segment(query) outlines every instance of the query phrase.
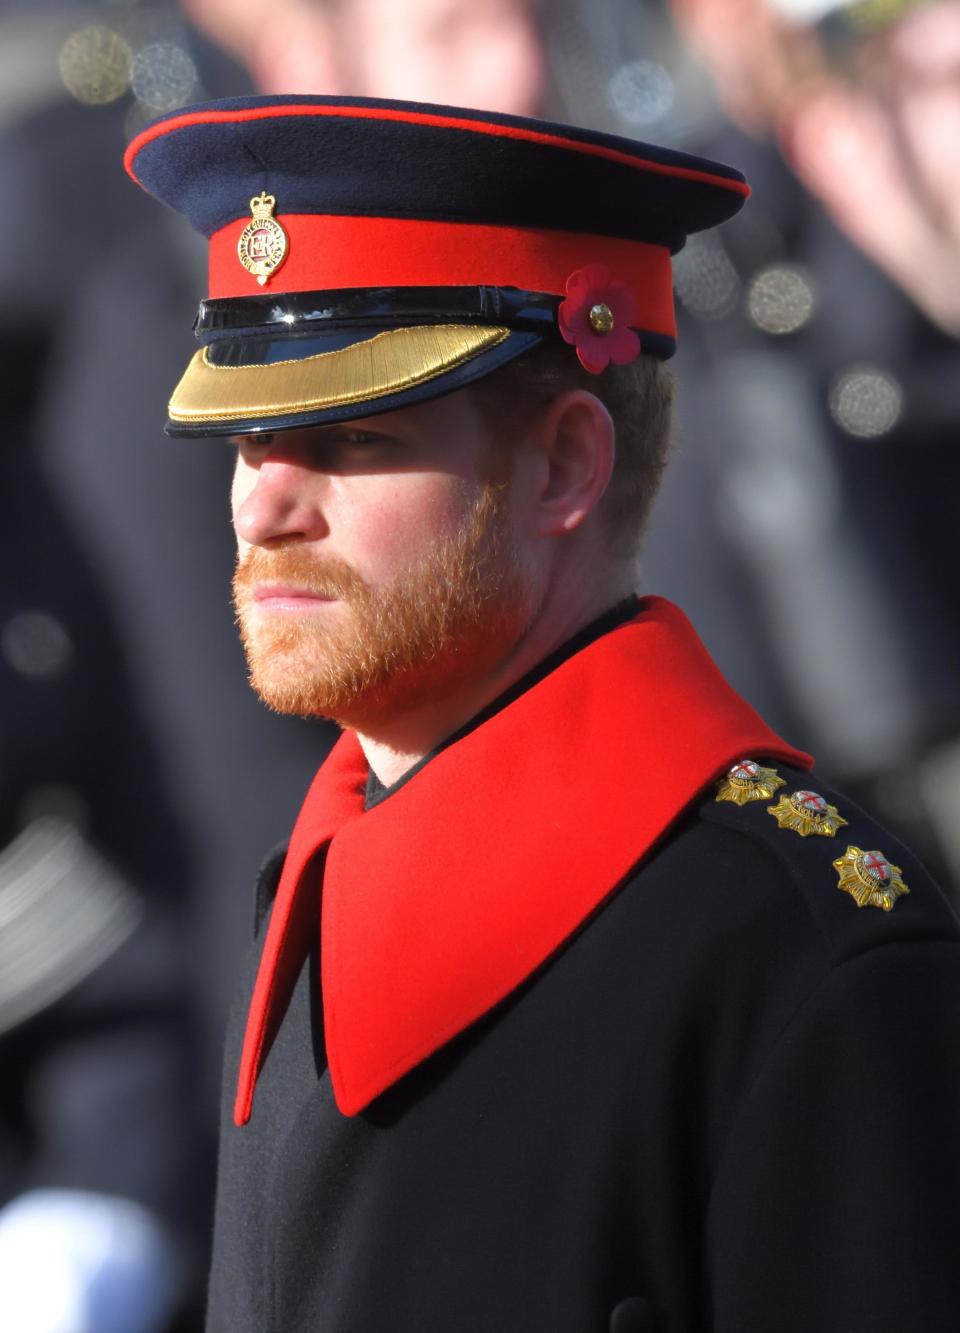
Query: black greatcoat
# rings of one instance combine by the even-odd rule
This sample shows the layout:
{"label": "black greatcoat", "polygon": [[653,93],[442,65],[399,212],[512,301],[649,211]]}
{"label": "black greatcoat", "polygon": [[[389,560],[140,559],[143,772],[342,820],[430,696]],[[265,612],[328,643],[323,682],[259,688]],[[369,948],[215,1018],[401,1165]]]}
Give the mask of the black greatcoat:
{"label": "black greatcoat", "polygon": [[[563,948],[501,1004],[350,1117],[337,1110],[327,1069],[316,949],[304,968],[259,1080],[254,1115],[242,1129],[230,1117],[242,1036],[243,1007],[234,1014],[228,1045],[209,1333],[713,1333],[954,1333],[960,1325],[960,1265],[957,1261],[960,1077],[960,926],[913,855],[817,778],[771,761],[792,791],[814,787],[849,821],[834,837],[798,835],[769,816],[770,801],[718,802],[713,784],[681,812],[665,836]],[[881,850],[901,871],[910,891],[890,912],[858,906],[839,886],[832,862],[850,846]],[[263,938],[260,932],[240,994],[246,1003]],[[279,874],[280,857],[265,868],[262,889],[269,893]]]}

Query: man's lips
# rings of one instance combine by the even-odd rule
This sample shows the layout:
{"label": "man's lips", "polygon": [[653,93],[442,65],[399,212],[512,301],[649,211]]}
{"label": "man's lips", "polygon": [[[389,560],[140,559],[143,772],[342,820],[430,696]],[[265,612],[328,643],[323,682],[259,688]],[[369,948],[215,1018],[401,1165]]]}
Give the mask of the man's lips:
{"label": "man's lips", "polygon": [[335,594],[321,593],[297,585],[269,584],[256,584],[251,598],[258,609],[269,610],[305,610],[329,604],[340,599]]}

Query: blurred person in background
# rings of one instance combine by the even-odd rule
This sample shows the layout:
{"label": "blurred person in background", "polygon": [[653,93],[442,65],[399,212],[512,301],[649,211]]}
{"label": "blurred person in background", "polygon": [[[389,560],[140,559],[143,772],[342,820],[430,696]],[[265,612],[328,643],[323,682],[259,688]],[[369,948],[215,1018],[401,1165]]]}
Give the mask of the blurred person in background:
{"label": "blurred person in background", "polygon": [[[0,134],[0,163],[17,203],[18,227],[30,243],[5,245],[0,254],[0,355],[3,367],[2,421],[6,444],[0,532],[0,882],[0,1327],[24,1333],[161,1333],[190,1299],[204,1258],[191,1214],[203,1203],[199,1134],[192,1095],[196,1066],[186,895],[190,878],[188,841],[161,769],[145,685],[131,670],[126,639],[90,554],[42,467],[40,421],[66,305],[85,257],[117,242],[136,214],[122,205],[100,217],[74,206],[75,190],[108,200],[113,180],[101,131],[64,102],[50,106],[51,82],[34,22],[0,14],[0,59],[5,93]],[[24,104],[11,96],[20,83]]]}
{"label": "blurred person in background", "polygon": [[0,1326],[22,1333],[153,1333],[164,1328],[195,1286],[203,1246],[191,1246],[201,1173],[192,1093],[195,1059],[184,891],[188,881],[185,839],[163,785],[143,706],[100,586],[79,543],[38,471],[30,419],[47,349],[34,304],[0,338],[8,382],[2,413],[7,445],[0,532],[4,577],[0,606],[0,1045],[4,1069],[0,1097]]}
{"label": "blurred person in background", "polygon": [[820,0],[677,0],[676,12],[709,63],[727,111],[748,132],[775,135],[790,166],[855,243],[906,292],[930,320],[947,334],[960,335],[960,179],[953,162],[960,129],[960,4],[955,0],[905,0],[883,7],[859,0],[838,4]]}
{"label": "blurred person in background", "polygon": [[[911,833],[948,881],[960,876],[960,852],[953,815],[960,792],[957,739],[960,728],[960,613],[956,577],[958,552],[953,498],[960,487],[960,379],[956,374],[960,310],[960,177],[954,163],[960,120],[960,3],[942,0],[885,6],[781,0],[678,0],[674,11],[708,64],[726,112],[761,146],[760,199],[784,248],[746,279],[745,305],[768,345],[748,347],[727,391],[738,432],[761,441],[754,449],[732,446],[743,480],[735,483],[730,526],[753,566],[781,659],[804,665],[788,689],[806,715],[819,717],[827,762]],[[780,559],[760,558],[774,530],[747,496],[752,474],[777,511],[776,491],[793,511],[777,529]],[[822,536],[819,558],[801,569],[788,539],[815,530]],[[733,265],[763,245],[763,238],[733,237]],[[771,150],[774,146],[810,195],[792,190]],[[894,628],[880,652],[867,647],[878,623]],[[839,682],[831,689],[825,662]]]}

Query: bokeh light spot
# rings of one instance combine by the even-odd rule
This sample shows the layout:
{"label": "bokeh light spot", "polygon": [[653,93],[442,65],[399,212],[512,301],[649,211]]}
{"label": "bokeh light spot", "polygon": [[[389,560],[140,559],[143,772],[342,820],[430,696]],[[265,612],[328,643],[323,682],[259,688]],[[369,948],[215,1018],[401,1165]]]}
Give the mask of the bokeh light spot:
{"label": "bokeh light spot", "polygon": [[65,88],[76,100],[89,105],[105,105],[115,101],[125,93],[130,84],[132,67],[132,55],[129,45],[118,33],[103,25],[91,25],[76,31],[67,38],[59,52],[59,71]]}
{"label": "bokeh light spot", "polygon": [[904,403],[903,389],[898,380],[888,372],[872,366],[861,365],[851,367],[837,376],[830,389],[828,403],[831,416],[839,427],[848,434],[863,439],[876,438],[889,432],[901,417]]}
{"label": "bokeh light spot", "polygon": [[0,652],[10,666],[20,674],[30,678],[51,680],[62,676],[70,665],[73,655],[73,643],[65,627],[57,618],[45,611],[31,609],[16,613],[7,620],[0,629]]}
{"label": "bokeh light spot", "polygon": [[640,59],[621,66],[613,75],[609,84],[609,100],[613,109],[624,123],[636,126],[649,126],[663,120],[673,108],[675,100],[674,82],[666,67],[655,61]]}
{"label": "bokeh light spot", "polygon": [[717,320],[729,314],[736,307],[740,288],[740,279],[718,236],[711,231],[690,236],[683,250],[675,256],[673,266],[675,291],[682,304],[692,315],[704,320]]}
{"label": "bokeh light spot", "polygon": [[806,271],[797,266],[775,265],[763,269],[753,279],[747,292],[747,309],[750,320],[762,331],[773,336],[780,336],[795,332],[808,323],[815,310],[815,296],[813,284]]}
{"label": "bokeh light spot", "polygon": [[197,86],[198,80],[197,69],[190,55],[182,47],[170,42],[157,42],[147,45],[138,51],[133,61],[132,86],[136,98],[143,104],[158,113],[168,112],[189,102]]}

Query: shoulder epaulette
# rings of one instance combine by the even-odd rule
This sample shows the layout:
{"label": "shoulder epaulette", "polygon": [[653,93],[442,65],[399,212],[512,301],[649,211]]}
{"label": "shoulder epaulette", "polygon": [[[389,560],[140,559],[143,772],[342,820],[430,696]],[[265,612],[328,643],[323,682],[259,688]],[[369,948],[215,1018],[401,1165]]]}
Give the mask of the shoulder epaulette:
{"label": "shoulder epaulette", "polygon": [[878,945],[901,940],[960,937],[960,923],[935,882],[913,853],[847,798],[830,790],[820,778],[773,761],[745,757],[730,767],[705,793],[700,806],[701,818],[735,829],[764,844],[792,877],[837,961]]}

